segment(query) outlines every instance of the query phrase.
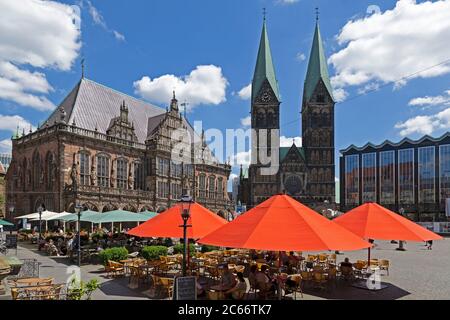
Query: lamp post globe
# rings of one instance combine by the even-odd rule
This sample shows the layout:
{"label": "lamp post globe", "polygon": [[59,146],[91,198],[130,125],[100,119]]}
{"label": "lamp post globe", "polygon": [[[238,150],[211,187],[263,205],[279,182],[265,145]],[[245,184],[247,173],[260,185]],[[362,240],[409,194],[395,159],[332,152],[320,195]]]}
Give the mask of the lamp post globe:
{"label": "lamp post globe", "polygon": [[190,217],[190,209],[191,205],[193,202],[192,198],[190,196],[184,195],[186,196],[182,196],[180,202],[181,216],[183,220],[183,225],[179,227],[183,227],[183,262],[182,271],[183,277],[186,276],[186,271],[187,259],[186,261],[188,251],[187,238],[187,228],[191,226],[187,225],[187,223]]}
{"label": "lamp post globe", "polygon": [[80,235],[81,227],[80,222],[81,218],[82,206],[78,204],[75,207],[75,212],[77,216],[78,220],[77,229],[77,262],[79,268],[81,265],[81,239]]}

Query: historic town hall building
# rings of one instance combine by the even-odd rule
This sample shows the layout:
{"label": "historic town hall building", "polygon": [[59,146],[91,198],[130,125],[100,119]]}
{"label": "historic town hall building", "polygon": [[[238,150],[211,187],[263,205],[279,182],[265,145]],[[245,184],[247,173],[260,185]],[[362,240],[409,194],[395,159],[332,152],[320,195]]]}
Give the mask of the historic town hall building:
{"label": "historic town hall building", "polygon": [[[259,204],[274,194],[285,192],[300,201],[314,208],[319,207],[325,203],[330,204],[335,203],[334,124],[334,101],[318,22],[316,26],[304,88],[301,111],[302,115],[302,132],[303,146],[280,147],[279,133],[280,125],[280,110],[281,98],[272,58],[265,20],[264,22],[255,71],[252,84],[251,107],[251,126],[254,131],[252,138],[252,162],[247,173],[241,172],[238,200],[249,207]],[[271,158],[276,160],[269,163],[263,159],[261,155],[271,156],[274,151],[280,156]],[[275,172],[267,173],[269,167],[276,168]]]}
{"label": "historic town hall building", "polygon": [[[13,138],[12,162],[7,174],[7,208],[14,208],[14,216],[35,212],[40,205],[44,204],[47,210],[59,212],[64,211],[72,212],[77,202],[87,208],[98,211],[107,211],[115,209],[124,209],[135,212],[146,210],[159,212],[172,205],[184,194],[190,194],[198,202],[224,216],[227,210],[231,209],[227,191],[227,181],[232,167],[215,160],[202,137],[198,137],[179,109],[175,94],[169,108],[165,110],[111,89],[83,77],[61,104],[35,132],[24,133]],[[190,152],[183,156],[184,162],[173,160],[173,149],[188,135],[199,139],[190,141]]]}

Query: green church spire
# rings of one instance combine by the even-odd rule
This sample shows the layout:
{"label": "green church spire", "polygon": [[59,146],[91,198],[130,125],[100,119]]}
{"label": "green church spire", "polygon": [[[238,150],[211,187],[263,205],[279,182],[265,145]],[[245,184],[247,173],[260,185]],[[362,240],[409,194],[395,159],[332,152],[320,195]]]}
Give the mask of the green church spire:
{"label": "green church spire", "polygon": [[257,60],[252,85],[252,103],[259,93],[264,82],[267,79],[278,101],[280,101],[280,97],[277,79],[276,78],[269,41],[266,25],[266,21],[264,17],[263,26],[260,43]]}
{"label": "green church spire", "polygon": [[330,95],[333,100],[334,100],[332,92],[333,92],[330,80],[328,71],[327,62],[323,46],[321,34],[320,33],[319,23],[317,20],[314,36],[310,57],[306,78],[304,86],[304,97],[308,102],[313,94],[320,79],[322,80]]}

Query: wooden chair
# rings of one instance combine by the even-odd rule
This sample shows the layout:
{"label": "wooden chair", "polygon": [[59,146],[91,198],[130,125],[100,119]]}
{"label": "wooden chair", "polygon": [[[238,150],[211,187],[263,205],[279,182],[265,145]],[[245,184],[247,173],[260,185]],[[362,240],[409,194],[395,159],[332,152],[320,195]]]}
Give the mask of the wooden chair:
{"label": "wooden chair", "polygon": [[124,265],[118,262],[113,261],[109,260],[107,265],[106,267],[107,277],[113,276],[114,277],[120,275],[125,275],[125,270]]}
{"label": "wooden chair", "polygon": [[386,271],[388,276],[389,276],[389,272],[390,262],[389,260],[382,259],[381,261],[380,259],[379,266],[380,270],[382,270]]}
{"label": "wooden chair", "polygon": [[328,258],[328,262],[332,264],[335,264],[336,266],[337,256],[336,254],[335,254],[330,254]]}
{"label": "wooden chair", "polygon": [[321,289],[326,289],[325,286],[325,285],[327,282],[326,276],[322,273],[318,272],[314,272],[313,274],[313,278],[312,280],[315,285],[316,283],[316,287],[320,288]]}
{"label": "wooden chair", "polygon": [[289,276],[289,278],[293,283],[293,285],[288,288],[294,293],[294,300],[296,300],[296,294],[299,293],[300,293],[302,298],[303,298],[302,285],[302,278],[301,274],[296,274]]}
{"label": "wooden chair", "polygon": [[167,292],[169,299],[172,299],[173,295],[173,293],[174,279],[170,278],[162,278],[164,277],[160,278],[160,283],[164,291],[165,290]]}

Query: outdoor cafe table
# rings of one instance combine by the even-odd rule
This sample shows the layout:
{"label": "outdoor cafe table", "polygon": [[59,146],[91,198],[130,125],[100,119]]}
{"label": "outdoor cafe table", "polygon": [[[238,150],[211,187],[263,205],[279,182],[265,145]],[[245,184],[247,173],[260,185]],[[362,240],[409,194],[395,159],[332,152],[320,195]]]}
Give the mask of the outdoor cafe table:
{"label": "outdoor cafe table", "polygon": [[19,271],[21,266],[23,265],[23,261],[22,261],[16,257],[12,256],[8,257],[4,256],[5,257],[0,257],[0,269],[7,266],[8,267],[10,267],[11,271],[10,275],[14,275],[18,274]]}

